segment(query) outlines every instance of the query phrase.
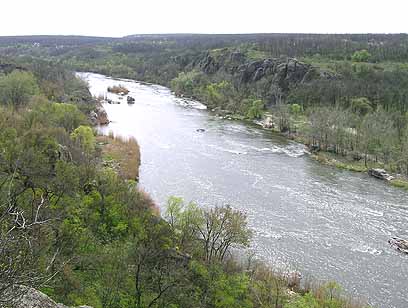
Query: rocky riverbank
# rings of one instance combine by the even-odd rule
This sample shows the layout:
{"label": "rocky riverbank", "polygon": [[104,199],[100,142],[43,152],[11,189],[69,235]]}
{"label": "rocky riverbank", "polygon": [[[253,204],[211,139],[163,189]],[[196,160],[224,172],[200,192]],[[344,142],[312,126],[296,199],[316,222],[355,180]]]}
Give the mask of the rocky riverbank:
{"label": "rocky riverbank", "polygon": [[98,100],[96,102],[94,110],[91,111],[89,115],[89,118],[93,126],[94,125],[106,125],[110,123],[107,113],[101,102]]}
{"label": "rocky riverbank", "polygon": [[[260,126],[265,129],[271,130],[289,139],[294,140],[309,147],[310,151],[310,157],[323,164],[335,167],[339,169],[355,172],[362,172],[381,180],[383,180],[387,183],[395,187],[402,188],[408,191],[408,178],[400,174],[393,173],[392,171],[388,170],[379,162],[371,162],[369,167],[361,160],[357,160],[347,155],[342,155],[327,151],[313,149],[302,136],[301,132],[298,131],[294,133],[287,132],[286,134],[279,131],[271,113],[265,113],[261,120],[253,120],[252,122]],[[231,119],[234,119],[233,115]]]}

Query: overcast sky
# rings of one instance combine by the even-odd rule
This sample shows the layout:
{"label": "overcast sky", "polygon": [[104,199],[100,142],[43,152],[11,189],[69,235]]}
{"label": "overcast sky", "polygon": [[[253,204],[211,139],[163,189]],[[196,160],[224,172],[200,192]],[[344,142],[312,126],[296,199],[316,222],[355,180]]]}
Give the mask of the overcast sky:
{"label": "overcast sky", "polygon": [[96,0],[1,0],[0,35],[29,35],[48,34],[110,36],[118,37],[132,34],[151,33],[247,33],[266,32],[335,33],[408,33],[408,0],[282,0],[278,1],[272,0],[116,0],[112,1]]}

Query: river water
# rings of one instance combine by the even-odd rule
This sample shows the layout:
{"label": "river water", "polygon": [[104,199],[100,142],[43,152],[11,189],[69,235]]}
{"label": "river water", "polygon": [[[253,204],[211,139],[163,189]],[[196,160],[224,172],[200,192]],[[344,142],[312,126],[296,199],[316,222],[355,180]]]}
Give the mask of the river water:
{"label": "river water", "polygon": [[[92,95],[106,95],[106,87],[121,84],[125,85],[136,100],[135,105],[128,105],[125,97],[121,102],[116,95],[108,94],[110,98],[122,104],[104,105],[112,123],[100,129],[104,133],[113,132],[118,135],[136,137],[141,147],[142,159],[140,174],[140,185],[149,192],[163,209],[169,196],[179,196],[206,206],[228,204],[247,213],[250,225],[254,232],[252,248],[259,257],[278,266],[284,265],[319,280],[334,280],[340,283],[349,294],[367,300],[376,307],[408,308],[408,256],[389,248],[387,241],[392,236],[408,237],[408,193],[390,186],[366,175],[340,170],[317,163],[306,154],[303,146],[251,125],[239,122],[220,119],[203,109],[203,105],[193,102],[187,103],[171,94],[170,90],[162,86],[144,84],[128,80],[115,80],[99,74],[81,73],[81,77],[88,81]],[[202,127],[206,132],[197,132]]]}

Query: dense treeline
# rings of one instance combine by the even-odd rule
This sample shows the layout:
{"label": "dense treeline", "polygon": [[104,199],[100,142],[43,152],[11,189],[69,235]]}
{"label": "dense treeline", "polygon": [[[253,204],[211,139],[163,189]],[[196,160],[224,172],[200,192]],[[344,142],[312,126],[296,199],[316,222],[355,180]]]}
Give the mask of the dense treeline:
{"label": "dense treeline", "polygon": [[110,42],[116,39],[114,38],[97,37],[79,36],[63,36],[41,35],[35,36],[0,36],[0,45],[9,46],[16,45],[31,44],[47,46],[51,47],[55,47],[63,45],[72,45],[76,46],[81,45],[96,44],[106,42]]}
{"label": "dense treeline", "polygon": [[237,262],[233,257],[232,248],[248,247],[251,237],[245,215],[229,206],[204,209],[194,204],[185,204],[179,198],[170,198],[164,218],[159,217],[152,201],[145,193],[139,190],[135,181],[123,179],[113,168],[102,163],[102,145],[98,143],[86,115],[93,105],[85,84],[61,67],[55,67],[48,62],[24,61],[10,64],[0,76],[0,305],[8,307],[20,296],[20,285],[33,286],[42,290],[56,300],[69,305],[87,304],[96,307],[223,307],[357,307],[342,297],[338,285],[331,283],[318,287],[300,287],[298,275],[278,274],[256,262]]}
{"label": "dense treeline", "polygon": [[[336,60],[351,60],[354,52],[361,50],[368,50],[372,57],[371,62],[390,61],[406,61],[408,58],[408,49],[407,51],[408,38],[408,34],[248,34],[220,35],[184,35],[131,36],[126,38],[132,40],[134,47],[141,43],[146,45],[146,41],[151,43],[160,41],[171,42],[180,49],[200,50],[204,50],[228,47],[235,47],[241,45],[248,45],[257,50],[264,52],[270,57],[278,57],[282,56],[297,57],[302,57],[319,56]],[[129,48],[128,51],[132,52]]]}

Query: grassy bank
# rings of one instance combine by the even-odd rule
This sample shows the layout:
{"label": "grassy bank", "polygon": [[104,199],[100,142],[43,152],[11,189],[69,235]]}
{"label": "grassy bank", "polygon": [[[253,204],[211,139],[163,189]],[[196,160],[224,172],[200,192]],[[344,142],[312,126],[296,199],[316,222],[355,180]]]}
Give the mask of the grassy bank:
{"label": "grassy bank", "polygon": [[97,143],[101,151],[104,166],[114,169],[124,180],[134,180],[138,181],[139,177],[140,157],[140,149],[137,141],[133,138],[125,139],[121,137],[115,137],[111,135],[109,136],[97,136]]}

